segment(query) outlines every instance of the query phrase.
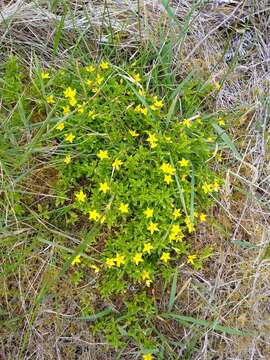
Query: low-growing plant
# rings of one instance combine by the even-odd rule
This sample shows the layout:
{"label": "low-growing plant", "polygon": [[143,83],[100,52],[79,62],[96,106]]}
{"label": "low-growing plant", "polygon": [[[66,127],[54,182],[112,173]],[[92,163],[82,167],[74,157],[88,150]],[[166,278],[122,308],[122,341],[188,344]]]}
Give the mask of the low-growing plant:
{"label": "low-growing plant", "polygon": [[[127,329],[120,323],[125,320],[124,314],[116,327],[115,314],[107,315],[112,322],[103,319],[95,329],[107,327],[107,338],[112,334],[116,346],[122,344],[114,337],[120,326],[125,336],[129,334],[142,348],[144,340],[150,346],[149,332],[139,332],[143,328],[136,321],[145,310],[150,317],[155,313],[154,303],[145,301],[159,278],[169,279],[177,266],[187,263],[197,270],[202,268],[204,261],[212,254],[209,246],[202,248],[194,244],[194,234],[198,226],[206,221],[208,209],[212,206],[214,197],[221,187],[222,181],[212,169],[211,162],[216,152],[216,135],[213,124],[225,125],[219,117],[207,113],[203,99],[215,91],[217,85],[194,78],[182,84],[183,86],[157,93],[151,83],[150,74],[132,65],[115,66],[107,61],[102,61],[97,64],[91,63],[84,66],[77,63],[61,69],[37,69],[30,80],[26,76],[16,77],[16,85],[21,93],[21,105],[12,114],[15,120],[22,119],[22,108],[34,133],[26,152],[21,155],[21,164],[37,149],[37,160],[43,149],[51,148],[42,159],[47,168],[53,169],[54,178],[48,191],[51,196],[43,200],[35,198],[34,206],[29,204],[30,200],[21,196],[17,216],[23,216],[30,221],[34,221],[29,208],[34,209],[40,218],[57,228],[81,238],[85,245],[80,252],[74,252],[70,259],[72,284],[78,285],[82,280],[87,267],[95,278],[100,296],[112,299],[117,295],[127,310],[128,318]],[[13,105],[10,87],[3,89],[8,95],[2,102],[8,108]],[[93,237],[91,231],[94,227],[96,230]],[[69,257],[68,252],[62,259]]]}

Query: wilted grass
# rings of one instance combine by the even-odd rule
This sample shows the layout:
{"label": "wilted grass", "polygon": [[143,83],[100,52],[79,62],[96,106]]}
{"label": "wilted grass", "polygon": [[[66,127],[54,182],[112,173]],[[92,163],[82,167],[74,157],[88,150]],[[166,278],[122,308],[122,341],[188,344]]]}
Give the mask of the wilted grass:
{"label": "wilted grass", "polygon": [[[0,23],[2,61],[10,53],[18,53],[31,68],[56,65],[74,58],[96,58],[103,54],[119,59],[125,57],[134,61],[138,52],[145,58],[146,69],[155,79],[155,68],[162,67],[165,75],[162,86],[169,87],[194,69],[200,69],[210,81],[222,83],[218,96],[210,102],[212,113],[225,108],[234,113],[240,109],[242,114],[232,126],[229,134],[217,128],[224,145],[223,155],[217,168],[227,169],[225,185],[217,207],[213,210],[211,223],[200,228],[195,237],[197,244],[211,244],[215,249],[215,255],[208,267],[198,273],[187,268],[179,269],[169,284],[158,284],[153,295],[160,305],[159,324],[155,329],[164,348],[159,358],[209,359],[215,358],[267,359],[269,352],[269,168],[269,138],[268,131],[269,103],[269,4],[264,0],[238,2],[231,5],[221,1],[203,2],[184,1],[178,2],[126,1],[110,2],[90,1],[84,2],[56,1],[51,3],[36,1],[15,1],[2,3]],[[47,287],[51,286],[59,248],[53,238],[48,238],[47,233],[66,238],[73,244],[79,244],[79,239],[52,227],[50,222],[34,213],[32,215],[40,226],[32,228],[14,217],[14,208],[18,207],[17,193],[35,192],[40,198],[47,196],[52,176],[46,166],[46,158],[55,151],[54,143],[45,149],[38,145],[39,136],[44,136],[47,124],[31,124],[19,98],[15,106],[24,122],[23,128],[11,128],[6,110],[1,107],[1,133],[11,139],[14,148],[7,150],[1,145],[1,227],[2,276],[0,313],[3,320],[0,355],[4,358],[54,358],[133,359],[140,355],[131,342],[118,354],[110,350],[104,339],[99,340],[89,332],[89,322],[95,318],[91,315],[79,321],[81,310],[91,305],[87,287],[75,289],[66,285],[69,280],[63,275],[56,288],[59,292],[58,308],[52,308],[50,299],[45,296]],[[252,31],[253,42],[246,52],[238,53],[240,43],[235,40],[234,51],[231,47],[237,33],[240,40],[246,30]],[[169,125],[183,82],[180,83],[173,96],[172,107],[166,120]],[[109,311],[118,311],[117,305],[103,303],[104,310],[96,314],[99,319]],[[34,178],[28,189],[20,186],[20,181],[30,174]],[[223,60],[231,49],[233,58],[228,64]],[[170,320],[161,315],[171,311]],[[249,336],[239,337],[246,330]],[[17,321],[23,324],[18,330]],[[175,324],[180,319],[181,327]],[[36,128],[41,129],[36,136]],[[155,49],[155,55],[149,48]]]}

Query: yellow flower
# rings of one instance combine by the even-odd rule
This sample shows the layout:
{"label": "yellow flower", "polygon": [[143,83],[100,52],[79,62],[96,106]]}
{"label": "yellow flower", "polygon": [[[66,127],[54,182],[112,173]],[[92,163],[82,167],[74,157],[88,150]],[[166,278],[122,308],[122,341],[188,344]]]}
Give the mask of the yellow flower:
{"label": "yellow flower", "polygon": [[189,255],[188,258],[187,263],[194,265],[194,260],[198,257],[195,255]]}
{"label": "yellow flower", "polygon": [[214,84],[217,90],[220,90],[221,86],[219,82],[217,81],[215,81]]}
{"label": "yellow flower", "polygon": [[77,101],[75,97],[73,97],[69,99],[69,102],[70,106],[75,107],[77,103]]}
{"label": "yellow flower", "polygon": [[154,111],[159,109],[163,107],[164,105],[163,101],[162,100],[158,100],[156,96],[154,98],[154,103],[150,106],[151,110],[153,110]]}
{"label": "yellow flower", "polygon": [[73,259],[71,263],[73,266],[76,265],[80,264],[81,262],[80,256],[79,255],[77,256]]}
{"label": "yellow flower", "polygon": [[184,119],[183,121],[183,125],[188,128],[190,128],[192,125],[191,120],[187,119]]}
{"label": "yellow flower", "polygon": [[166,142],[171,143],[172,143],[172,140],[170,136],[165,136],[164,138]]}
{"label": "yellow flower", "polygon": [[121,165],[123,164],[123,161],[118,159],[117,159],[112,163],[112,167],[116,169],[117,170],[119,170]]}
{"label": "yellow flower", "polygon": [[162,100],[156,100],[154,104],[156,107],[161,108],[165,105],[164,104]]}
{"label": "yellow flower", "polygon": [[172,241],[176,240],[176,239],[178,235],[178,234],[171,232],[169,235],[169,240]]}
{"label": "yellow flower", "polygon": [[177,234],[174,239],[171,240],[174,240],[176,242],[181,242],[183,240],[184,236],[185,235],[181,232],[182,233]]}
{"label": "yellow flower", "polygon": [[214,191],[218,191],[220,188],[220,186],[216,180],[212,185],[213,192]]}
{"label": "yellow flower", "polygon": [[167,263],[170,259],[170,253],[166,252],[163,252],[161,258],[160,256],[160,260],[164,262],[165,263]]}
{"label": "yellow flower", "polygon": [[127,204],[125,204],[121,202],[119,208],[120,212],[123,214],[128,213],[129,209],[128,210],[129,205]]}
{"label": "yellow flower", "polygon": [[63,122],[60,122],[56,127],[57,130],[62,131],[63,130],[65,126]]}
{"label": "yellow flower", "polygon": [[181,242],[184,237],[184,235],[183,235],[181,227],[177,224],[174,224],[171,229],[169,237],[169,240],[172,241]]}
{"label": "yellow flower", "polygon": [[68,115],[70,112],[70,108],[67,104],[67,106],[63,106],[62,109],[63,109],[63,113],[64,115]]}
{"label": "yellow flower", "polygon": [[185,219],[185,223],[188,229],[189,233],[190,233],[194,232],[195,228],[193,223],[191,222],[189,217],[186,217]]}
{"label": "yellow flower", "polygon": [[181,177],[182,182],[183,181],[186,181],[186,179],[188,175],[189,174],[183,174]]}
{"label": "yellow flower", "polygon": [[87,78],[86,83],[88,86],[92,86],[93,84],[93,80],[88,79]]}
{"label": "yellow flower", "polygon": [[104,62],[104,61],[100,63],[100,68],[104,70],[105,70],[109,68],[109,63],[108,62]]}
{"label": "yellow flower", "polygon": [[170,175],[165,175],[164,177],[164,181],[168,186],[173,180],[171,175]]}
{"label": "yellow flower", "polygon": [[78,103],[77,108],[78,113],[84,113],[85,109],[85,104],[79,104]]}
{"label": "yellow flower", "polygon": [[141,113],[146,116],[148,112],[147,108],[144,107],[144,109],[141,105],[137,105],[135,108],[135,112],[137,113]]}
{"label": "yellow flower", "polygon": [[106,265],[110,268],[115,265],[115,259],[113,258],[107,258],[106,261]]}
{"label": "yellow flower", "polygon": [[183,158],[179,161],[179,165],[182,167],[187,167],[189,164],[189,160],[188,160],[184,158]]}
{"label": "yellow flower", "polygon": [[150,279],[150,275],[149,271],[144,270],[142,273],[142,280],[146,280]]}
{"label": "yellow flower", "polygon": [[201,222],[205,222],[206,220],[206,214],[202,213],[201,213],[199,217],[200,221]]}
{"label": "yellow flower", "polygon": [[64,159],[64,163],[69,164],[71,161],[71,156],[70,155],[66,155]]}
{"label": "yellow flower", "polygon": [[154,232],[158,232],[159,231],[158,226],[158,224],[156,223],[150,222],[149,226],[148,226],[147,230],[149,230],[152,235]]}
{"label": "yellow flower", "polygon": [[146,141],[149,142],[151,148],[155,148],[157,145],[158,140],[156,136],[154,135],[156,134],[150,134],[149,132],[148,139],[147,137]]}
{"label": "yellow flower", "polygon": [[85,68],[88,73],[91,73],[95,71],[95,67],[92,65],[88,65],[90,66],[86,66]]}
{"label": "yellow flower", "polygon": [[96,80],[97,84],[101,85],[103,83],[104,79],[104,77],[99,75],[97,75]]}
{"label": "yellow flower", "polygon": [[100,150],[97,155],[101,160],[107,159],[109,158],[108,151],[106,150]]}
{"label": "yellow flower", "polygon": [[67,141],[71,143],[73,143],[74,138],[75,140],[75,135],[72,134],[72,133],[68,133],[70,134],[65,135],[66,142]]}
{"label": "yellow flower", "polygon": [[138,92],[140,96],[144,97],[145,96],[145,92],[144,89],[139,89]]}
{"label": "yellow flower", "polygon": [[147,108],[145,107],[141,109],[141,113],[146,116],[148,112]]}
{"label": "yellow flower", "polygon": [[133,262],[137,265],[141,262],[143,262],[144,261],[142,257],[142,253],[136,253],[134,257],[133,258]]}
{"label": "yellow flower", "polygon": [[147,218],[151,218],[153,215],[153,209],[147,208],[144,212],[144,214],[146,217]]}
{"label": "yellow flower", "polygon": [[222,155],[223,154],[218,152],[216,153],[214,152],[213,154],[217,160],[218,162],[222,162],[223,158]]}
{"label": "yellow flower", "polygon": [[95,109],[94,110],[90,110],[88,113],[88,115],[91,119],[95,119],[97,116]]}
{"label": "yellow flower", "polygon": [[181,216],[180,211],[180,209],[175,208],[173,212],[173,219],[176,220]]}
{"label": "yellow flower", "polygon": [[179,225],[178,224],[174,224],[173,226],[172,224],[171,232],[178,234],[180,231],[181,233],[181,229]]}
{"label": "yellow flower", "polygon": [[90,266],[91,270],[92,268],[94,272],[97,273],[101,270],[100,269],[98,266],[91,264]]}
{"label": "yellow flower", "polygon": [[134,73],[133,76],[134,81],[137,83],[141,81],[141,77],[139,73]]}
{"label": "yellow flower", "polygon": [[141,105],[137,105],[134,110],[136,113],[141,113],[142,107]]}
{"label": "yellow flower", "polygon": [[163,163],[160,167],[161,170],[164,174],[173,175],[175,174],[175,169],[171,164],[167,163]]}
{"label": "yellow flower", "polygon": [[118,252],[116,256],[114,259],[115,262],[117,267],[121,267],[120,266],[125,264],[125,257],[123,255],[119,255]]}
{"label": "yellow flower", "polygon": [[76,95],[76,89],[71,89],[73,88],[69,87],[64,91],[64,96],[67,98],[74,98]]}
{"label": "yellow flower", "polygon": [[150,254],[152,249],[153,249],[153,246],[149,243],[145,243],[147,244],[144,244],[143,252],[145,253],[145,252],[149,254]]}
{"label": "yellow flower", "polygon": [[149,271],[144,270],[142,274],[142,280],[145,281],[145,285],[148,287],[150,287],[150,286],[152,282],[151,278],[150,280],[150,275]]}
{"label": "yellow flower", "polygon": [[49,79],[50,77],[49,73],[47,72],[43,72],[41,73],[41,77],[44,81],[44,79]]}
{"label": "yellow flower", "polygon": [[129,130],[130,135],[133,137],[138,137],[139,136],[139,132],[138,134],[137,132],[133,130]]}
{"label": "yellow flower", "polygon": [[203,190],[205,194],[207,194],[211,192],[212,192],[213,188],[212,190],[212,185],[210,184],[204,183],[202,186],[202,190]]}
{"label": "yellow flower", "polygon": [[53,95],[51,95],[47,97],[47,102],[48,104],[52,104],[55,103],[55,100]]}
{"label": "yellow flower", "polygon": [[75,194],[76,199],[80,202],[85,202],[86,198],[86,194],[84,194],[83,190],[80,190],[80,192],[76,193]]}
{"label": "yellow flower", "polygon": [[154,360],[154,358],[152,354],[150,353],[143,355],[143,360]]}
{"label": "yellow flower", "polygon": [[100,222],[102,225],[105,221],[106,219],[106,216],[104,215],[100,217]]}
{"label": "yellow flower", "polygon": [[220,119],[219,118],[218,123],[220,126],[224,126],[225,124],[225,123],[224,119]]}
{"label": "yellow flower", "polygon": [[101,192],[105,193],[109,191],[109,186],[107,182],[103,182],[105,183],[100,183],[99,191],[103,191]]}
{"label": "yellow flower", "polygon": [[95,210],[93,210],[89,212],[89,219],[94,221],[98,221],[101,217],[101,215]]}

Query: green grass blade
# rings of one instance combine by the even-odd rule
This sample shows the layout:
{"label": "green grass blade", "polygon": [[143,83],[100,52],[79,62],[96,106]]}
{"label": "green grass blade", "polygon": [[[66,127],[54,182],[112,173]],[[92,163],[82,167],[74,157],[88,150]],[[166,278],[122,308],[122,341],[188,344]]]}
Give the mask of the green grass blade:
{"label": "green grass blade", "polygon": [[234,240],[233,239],[232,244],[234,244],[242,248],[247,249],[258,249],[258,246],[249,242],[240,240]]}
{"label": "green grass blade", "polygon": [[177,282],[177,277],[178,273],[177,268],[174,274],[171,288],[169,303],[168,306],[168,311],[170,312],[172,309],[174,304],[176,292]]}
{"label": "green grass blade", "polygon": [[166,127],[167,129],[174,115],[175,111],[175,109],[178,98],[176,95],[172,102],[169,109],[168,114],[166,118]]}
{"label": "green grass blade", "polygon": [[84,316],[76,318],[78,320],[97,321],[96,320],[101,318],[111,313],[112,311],[113,313],[113,309],[111,308],[107,308],[95,314],[88,316]]}
{"label": "green grass blade", "polygon": [[164,7],[169,17],[169,18],[174,19],[175,17],[174,11],[173,10],[169,3],[169,0],[162,0],[162,2],[161,0],[162,4]]}
{"label": "green grass blade", "polygon": [[61,17],[60,21],[56,29],[56,32],[53,45],[53,55],[56,56],[59,44],[62,34],[62,33],[64,26],[65,19],[65,15],[64,13]]}
{"label": "green grass blade", "polygon": [[178,321],[182,323],[185,322],[193,324],[198,326],[202,326],[218,332],[225,333],[229,335],[242,336],[252,336],[256,335],[256,333],[251,331],[243,330],[241,330],[221,325],[216,321],[211,321],[194,318],[190,316],[179,315],[174,313],[163,313],[165,314],[161,314],[161,316],[168,319],[172,319]]}
{"label": "green grass blade", "polygon": [[194,206],[195,190],[195,181],[194,170],[192,166],[191,186],[190,203],[190,220],[193,224],[194,220]]}
{"label": "green grass blade", "polygon": [[214,123],[212,125],[217,134],[218,134],[226,146],[230,149],[233,154],[237,159],[241,159],[242,157],[241,155],[236,148],[231,139],[225,130],[218,125]]}
{"label": "green grass blade", "polygon": [[[183,190],[178,177],[177,173],[176,171],[175,176],[176,182],[179,193],[181,203],[183,208],[186,215],[188,215],[187,210],[187,209],[184,196],[183,194]],[[170,160],[173,167],[175,167],[171,154],[170,156]]]}

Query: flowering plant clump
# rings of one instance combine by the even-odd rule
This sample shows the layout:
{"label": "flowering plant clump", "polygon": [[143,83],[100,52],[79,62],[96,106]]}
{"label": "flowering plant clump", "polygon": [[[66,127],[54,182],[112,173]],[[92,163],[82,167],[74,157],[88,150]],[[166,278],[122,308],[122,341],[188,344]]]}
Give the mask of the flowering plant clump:
{"label": "flowering plant clump", "polygon": [[[79,254],[71,263],[78,267],[86,254],[92,257],[90,268],[99,275],[102,293],[106,296],[114,292],[125,292],[130,283],[146,288],[150,287],[154,284],[156,276],[161,273],[166,274],[178,262],[185,262],[197,269],[201,268],[203,261],[211,254],[208,247],[197,252],[193,247],[191,239],[199,224],[206,221],[206,210],[212,203],[213,195],[219,191],[221,182],[210,168],[210,163],[215,147],[215,135],[212,123],[220,120],[198,113],[187,116],[176,114],[172,115],[166,97],[162,98],[145,87],[146,80],[141,72],[135,70],[129,71],[120,71],[104,60],[99,64],[78,68],[73,72],[61,70],[53,74],[48,71],[41,72],[39,78],[42,82],[46,104],[54,116],[54,123],[50,130],[60,149],[57,161],[58,178],[55,193],[58,197],[55,206],[60,207],[67,223],[79,224],[84,218],[84,225],[90,229],[94,226],[99,228],[98,234],[85,253]],[[188,102],[184,97],[183,104],[187,107]]]}
{"label": "flowering plant clump", "polygon": [[[161,339],[153,329],[153,323],[159,313],[153,294],[162,286],[166,287],[172,274],[177,275],[176,268],[185,265],[198,270],[202,268],[205,260],[211,256],[211,247],[202,245],[197,239],[196,230],[210,219],[206,215],[223,183],[213,169],[212,163],[214,159],[222,160],[218,151],[216,130],[221,135],[226,121],[215,114],[209,114],[203,100],[216,91],[215,85],[195,79],[184,80],[180,85],[161,87],[155,76],[145,75],[143,71],[131,65],[115,66],[106,61],[85,66],[72,64],[59,70],[50,69],[31,71],[29,78],[18,64],[14,57],[5,66],[2,83],[2,109],[4,114],[2,144],[3,166],[6,176],[3,181],[14,178],[14,186],[7,185],[5,190],[11,189],[4,206],[12,204],[12,214],[4,223],[29,225],[29,229],[33,229],[33,248],[39,247],[41,242],[54,247],[59,267],[52,262],[50,272],[56,276],[46,276],[39,299],[48,291],[54,291],[54,285],[65,274],[65,288],[71,289],[84,281],[92,290],[86,295],[76,294],[83,317],[97,320],[91,330],[103,332],[109,342],[116,347],[125,346],[121,338],[130,337],[139,345],[143,360],[154,359]],[[101,298],[117,299],[119,313],[109,306],[104,311]]]}

